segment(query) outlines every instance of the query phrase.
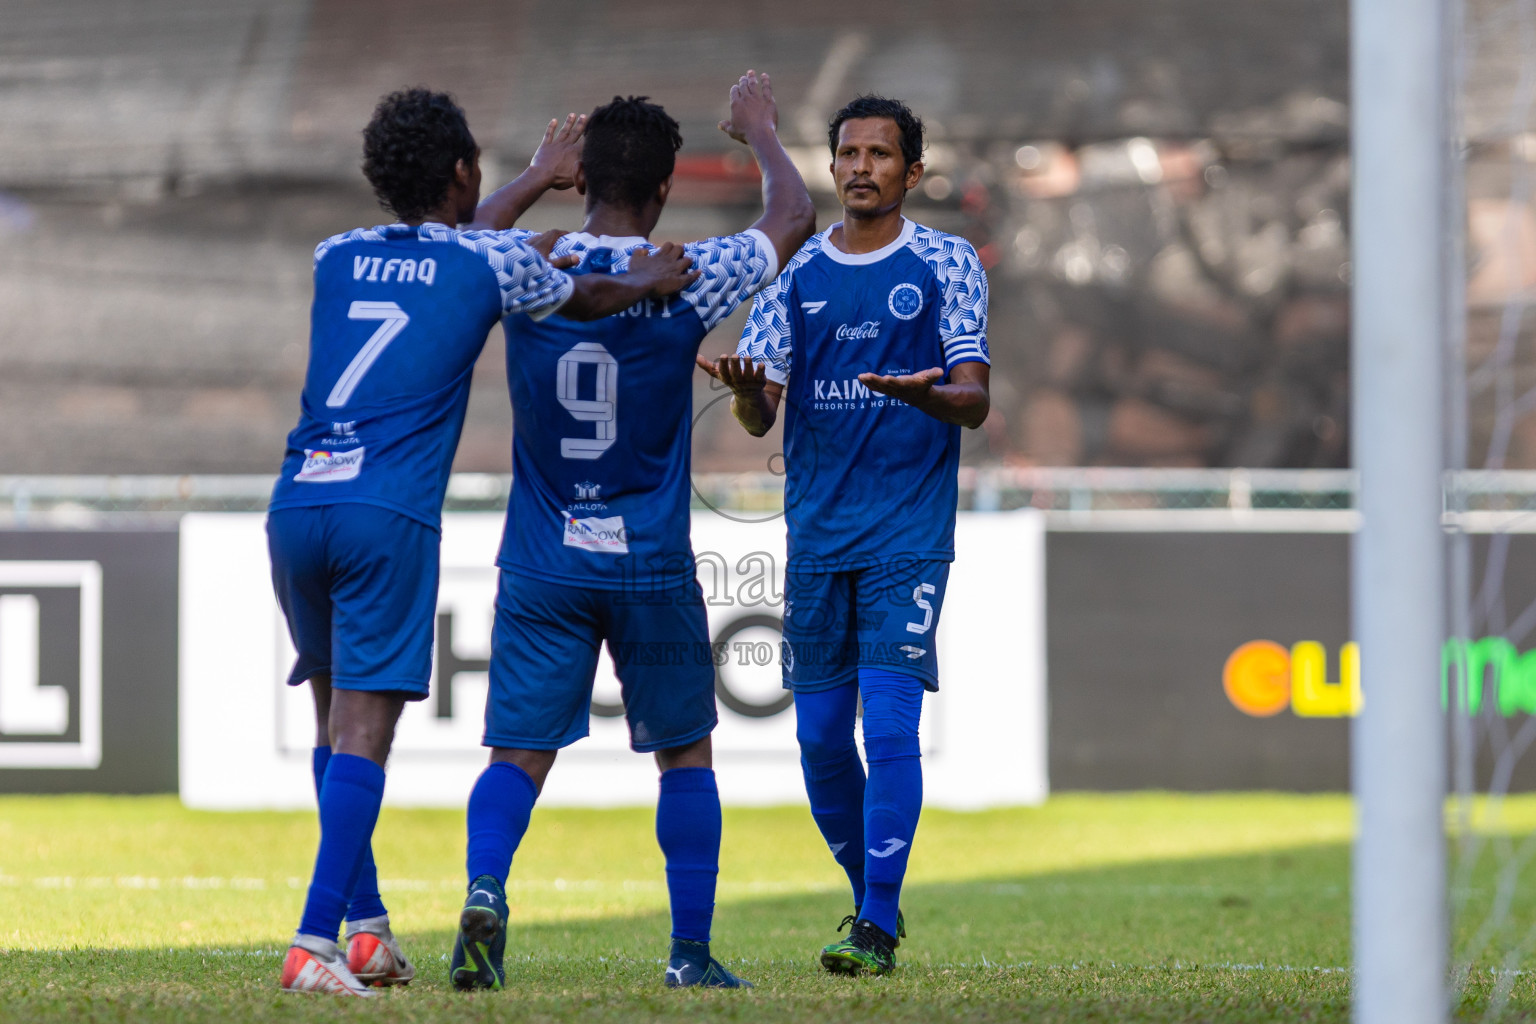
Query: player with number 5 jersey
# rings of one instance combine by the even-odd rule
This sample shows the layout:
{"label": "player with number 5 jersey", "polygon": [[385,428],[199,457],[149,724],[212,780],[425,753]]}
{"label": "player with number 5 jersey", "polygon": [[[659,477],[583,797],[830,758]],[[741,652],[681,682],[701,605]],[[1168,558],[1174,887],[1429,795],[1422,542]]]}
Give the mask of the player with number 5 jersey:
{"label": "player with number 5 jersey", "polygon": [[[713,665],[688,533],[692,379],[699,344],[710,330],[769,281],[814,228],[810,196],[775,134],[776,112],[768,79],[749,71],[732,90],[731,119],[720,127],[750,146],[763,172],[764,215],[744,232],[685,244],[701,277],[671,299],[643,301],[616,316],[590,323],[511,312],[504,320],[514,421],[513,485],[501,555],[485,738],[492,760],[469,797],[467,875],[471,885],[452,959],[453,982],[462,989],[500,986],[506,924],[504,885],[535,801],[560,749],[586,736],[599,647],[606,641],[621,685],[633,750],[654,753],[661,773],[655,831],[664,855],[672,915],[671,952],[663,980],[670,987],[743,985],[709,950],[722,817],[709,740],[716,723]],[[598,108],[589,119],[575,182],[587,199],[584,230],[560,238],[552,252],[577,261],[575,279],[602,278],[633,265],[630,250],[647,245],[668,196],[680,136],[677,124],[659,105],[632,96]]]}
{"label": "player with number 5 jersey", "polygon": [[[756,302],[736,354],[704,366],[733,389],[733,412],[750,434],[766,434],[784,401],[788,563],[784,618],[784,682],[794,693],[803,772],[814,819],[851,884],[854,908],[844,921],[851,933],[821,950],[820,963],[832,973],[889,972],[906,925],[898,902],[922,802],[919,723],[925,691],[938,690],[936,638],[954,547],[960,429],[979,427],[988,413],[987,280],[976,252],[966,240],[911,222],[902,215],[903,198],[922,178],[923,125],[898,101],[865,95],[844,106],[829,123],[831,167],[844,219],[807,242]],[[853,737],[860,705],[867,775]]]}
{"label": "player with number 5 jersey", "polygon": [[[633,258],[629,275],[579,280],[555,268],[523,237],[454,227],[474,216],[480,188],[479,152],[461,111],[448,95],[415,88],[385,97],[365,131],[364,171],[381,202],[400,222],[334,236],[316,248],[310,355],[300,414],[269,505],[268,530],[274,586],[298,654],[288,682],[311,682],[318,722],[313,767],[320,808],[321,841],[302,919],[282,972],[284,990],[368,995],[367,983],[405,983],[415,974],[390,930],[371,854],[371,837],[384,789],[384,765],[403,702],[427,696],[436,602],[441,505],[464,418],[473,366],[491,329],[503,314],[599,318],[652,296],[668,296],[696,279],[679,249]],[[343,916],[349,925],[346,955],[336,945]]]}

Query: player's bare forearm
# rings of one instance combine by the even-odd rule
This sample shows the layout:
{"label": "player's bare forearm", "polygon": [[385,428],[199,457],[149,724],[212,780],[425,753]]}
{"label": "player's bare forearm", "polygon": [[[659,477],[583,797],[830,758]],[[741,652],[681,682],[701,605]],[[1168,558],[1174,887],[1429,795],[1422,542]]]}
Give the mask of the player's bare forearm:
{"label": "player's bare forearm", "polygon": [[763,126],[747,134],[748,142],[762,172],[764,214],[754,226],[763,231],[774,244],[780,268],[784,267],[815,230],[815,208],[804,183],[772,126]]}
{"label": "player's bare forearm", "polygon": [[599,319],[624,310],[649,297],[664,298],[682,290],[698,278],[699,272],[692,270],[692,260],[678,244],[669,242],[654,251],[639,247],[631,252],[628,272],[616,275],[586,274],[573,277],[573,294],[558,310],[561,316],[580,321]]}
{"label": "player's bare forearm", "polygon": [[942,385],[932,387],[924,397],[910,404],[938,420],[972,429],[979,427],[986,418],[990,409],[989,396],[985,387],[972,383]]}
{"label": "player's bare forearm", "polygon": [[718,126],[734,139],[749,146],[763,176],[764,215],[751,226],[763,231],[774,245],[780,267],[784,266],[815,229],[815,209],[802,179],[777,136],[777,111],[769,75],[748,71],[731,90],[731,118]]}
{"label": "player's bare forearm", "polygon": [[697,365],[712,377],[731,389],[733,396],[731,407],[734,416],[751,435],[761,437],[772,428],[782,396],[783,385],[766,378],[766,363],[755,362],[750,356],[725,355],[713,361],[701,355],[696,357]]}
{"label": "player's bare forearm", "polygon": [[543,194],[550,189],[563,190],[574,186],[576,165],[579,159],[587,116],[571,113],[561,122],[557,119],[551,119],[528,168],[512,182],[498,189],[479,204],[470,229],[506,230],[512,227]]}
{"label": "player's bare forearm", "polygon": [[574,286],[571,298],[557,310],[561,316],[580,321],[594,320],[628,309],[646,297],[650,291],[649,286],[634,279],[632,275],[605,275],[587,274],[573,278]]}
{"label": "player's bare forearm", "polygon": [[[771,429],[775,422],[779,396],[780,386],[771,383],[762,390],[748,394],[734,394],[731,407],[732,413],[740,424],[751,434],[756,437],[762,437]],[[774,392],[769,393],[770,387]]]}
{"label": "player's bare forearm", "polygon": [[955,367],[947,384],[940,384],[945,372],[938,367],[912,374],[895,376],[867,373],[859,375],[859,381],[871,390],[898,399],[943,422],[955,424],[971,429],[981,426],[990,411],[989,381],[990,369],[986,363],[968,362]]}
{"label": "player's bare forearm", "polygon": [[506,230],[514,226],[544,193],[554,186],[554,177],[548,170],[531,166],[511,182],[503,186],[484,199],[476,209],[475,220],[466,227],[473,230]]}

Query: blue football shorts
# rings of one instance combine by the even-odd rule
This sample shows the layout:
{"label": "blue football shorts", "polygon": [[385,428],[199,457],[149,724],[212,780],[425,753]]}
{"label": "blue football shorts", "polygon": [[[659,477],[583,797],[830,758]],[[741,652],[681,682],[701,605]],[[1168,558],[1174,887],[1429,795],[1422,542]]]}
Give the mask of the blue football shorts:
{"label": "blue football shorts", "polygon": [[287,681],[294,686],[318,675],[328,674],[334,688],[399,693],[414,701],[428,696],[439,576],[439,534],[424,523],[381,507],[362,503],[340,503],[322,506],[285,508],[269,512],[267,527],[274,588],[298,656]]}
{"label": "blue football shorts", "polygon": [[898,559],[886,564],[840,572],[813,572],[789,568],[786,579],[782,664],[785,688],[807,692],[837,687],[856,680],[859,667],[874,667],[918,677],[930,692],[938,689],[936,637],[950,566],[947,561]]}
{"label": "blue football shorts", "polygon": [[713,665],[702,592],[692,578],[676,587],[642,593],[596,589],[551,582],[502,569],[497,595],[484,746],[536,750],[562,749],[589,734],[591,698],[600,645],[606,641],[619,679],[632,750],[647,752],[689,745],[712,732],[717,722]]}

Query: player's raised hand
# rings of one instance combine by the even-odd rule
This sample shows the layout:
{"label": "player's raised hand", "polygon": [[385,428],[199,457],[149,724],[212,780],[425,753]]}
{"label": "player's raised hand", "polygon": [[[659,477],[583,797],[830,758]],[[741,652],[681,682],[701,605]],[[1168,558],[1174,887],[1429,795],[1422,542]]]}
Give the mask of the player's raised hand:
{"label": "player's raised hand", "polygon": [[548,175],[550,179],[549,187],[558,190],[565,190],[574,186],[576,164],[581,152],[587,116],[569,113],[562,124],[559,119],[552,119],[547,127],[542,140],[530,163],[530,167]]}
{"label": "player's raised hand", "polygon": [[946,372],[941,368],[935,367],[915,373],[895,376],[870,373],[858,374],[859,382],[873,391],[899,399],[910,404],[916,404],[928,396],[934,386],[943,380]]}
{"label": "player's raised hand", "polygon": [[778,120],[777,108],[772,94],[769,76],[766,72],[759,77],[755,70],[749,70],[731,90],[731,119],[719,122],[718,127],[738,142],[747,143],[750,131],[765,129],[776,132]]}
{"label": "player's raised hand", "polygon": [[700,272],[692,269],[692,259],[678,243],[669,242],[652,251],[642,246],[631,250],[628,273],[650,284],[650,295],[659,298],[669,296],[682,290],[699,278]]}

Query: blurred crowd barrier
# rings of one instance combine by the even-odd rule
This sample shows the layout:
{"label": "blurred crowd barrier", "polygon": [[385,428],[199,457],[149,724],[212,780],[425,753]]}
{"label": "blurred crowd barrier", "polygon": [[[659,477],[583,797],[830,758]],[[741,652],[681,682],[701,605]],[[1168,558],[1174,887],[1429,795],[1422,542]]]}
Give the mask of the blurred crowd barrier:
{"label": "blurred crowd barrier", "polygon": [[[959,473],[961,511],[1003,511],[1031,508],[1045,512],[1054,529],[1118,514],[1179,511],[1262,518],[1277,513],[1325,513],[1354,515],[1358,479],[1351,470],[1161,469],[1060,467],[966,466]],[[266,475],[26,476],[0,476],[0,527],[64,529],[173,522],[191,512],[265,512],[275,478]],[[1536,529],[1536,471],[1475,471],[1448,472],[1445,483],[1446,523],[1453,528],[1466,516],[1492,516],[1506,530]],[[781,519],[784,512],[783,476],[769,472],[701,473],[692,475],[692,507],[736,522],[759,523]],[[445,505],[447,512],[505,512],[511,474],[457,473],[450,478]]]}

